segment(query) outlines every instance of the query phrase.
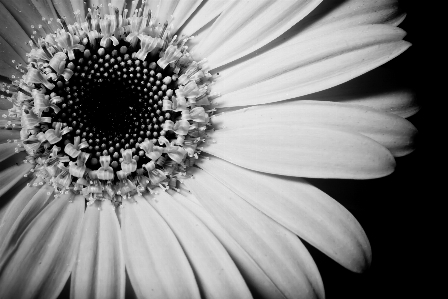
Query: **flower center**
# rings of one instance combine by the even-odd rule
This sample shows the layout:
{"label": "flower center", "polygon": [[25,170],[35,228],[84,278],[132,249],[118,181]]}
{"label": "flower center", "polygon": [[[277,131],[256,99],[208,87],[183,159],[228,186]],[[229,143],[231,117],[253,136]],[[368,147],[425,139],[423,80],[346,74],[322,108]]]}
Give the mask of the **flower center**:
{"label": "flower center", "polygon": [[[54,90],[47,90],[46,94],[51,98],[60,97],[61,102],[56,104],[61,110],[57,113],[53,110],[41,114],[50,117],[55,121],[62,123],[62,127],[70,127],[71,131],[63,136],[56,146],[63,148],[77,137],[86,140],[89,146],[83,150],[91,156],[85,165],[89,168],[99,167],[99,157],[110,155],[111,159],[110,165],[117,171],[124,150],[130,149],[139,169],[150,161],[139,144],[148,138],[156,144],[158,137],[163,136],[169,140],[177,137],[173,131],[167,131],[163,129],[163,124],[168,120],[175,122],[181,112],[169,111],[163,111],[163,100],[171,100],[177,87],[176,81],[178,77],[170,66],[164,69],[157,65],[158,55],[147,55],[146,59],[142,61],[135,57],[137,52],[131,47],[130,43],[122,40],[117,46],[101,47],[96,50],[90,44],[86,43],[84,52],[76,51],[73,59],[68,65],[73,72],[73,76],[67,82],[63,78],[57,79]],[[133,48],[140,49],[139,43]]]}
{"label": "flower center", "polygon": [[204,68],[205,59],[197,63],[190,55],[185,45],[190,37],[179,37],[170,33],[171,25],[155,18],[144,0],[140,8],[133,7],[132,11],[123,10],[123,15],[115,8],[113,14],[102,14],[100,9],[89,10],[85,20],[75,13],[77,22],[68,26],[63,19],[58,21],[62,28],[29,42],[33,50],[28,54],[29,62],[26,75],[5,88],[11,89],[13,106],[9,111],[9,117],[17,123],[20,118],[22,144],[28,154],[27,161],[35,165],[33,172],[51,184],[60,192],[72,191],[84,194],[90,202],[107,199],[119,204],[122,198],[158,187],[176,189],[177,182],[196,161],[200,152],[198,145],[207,138],[210,111],[204,110],[210,103],[208,85],[215,79]]}

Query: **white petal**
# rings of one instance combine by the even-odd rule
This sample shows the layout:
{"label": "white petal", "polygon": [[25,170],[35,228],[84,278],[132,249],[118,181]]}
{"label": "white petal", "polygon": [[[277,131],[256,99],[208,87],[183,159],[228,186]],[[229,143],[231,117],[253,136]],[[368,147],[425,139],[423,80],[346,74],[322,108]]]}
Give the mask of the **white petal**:
{"label": "white petal", "polygon": [[[10,78],[12,78],[12,74],[17,77],[21,77],[22,75],[19,70],[16,69],[16,65],[19,63],[26,65],[25,61],[22,58],[6,41],[4,38],[0,36],[0,47],[1,51],[0,60],[0,75]],[[15,60],[15,63],[11,62]],[[9,96],[8,94],[5,95]]]}
{"label": "white petal", "polygon": [[32,181],[27,185],[21,189],[19,193],[11,200],[11,202],[0,223],[0,246],[4,240],[6,236],[9,232],[15,221],[21,213],[32,197],[40,190],[40,186],[42,186],[38,184],[42,181],[40,179],[36,179]]}
{"label": "white petal", "polygon": [[32,165],[28,163],[23,163],[19,165],[14,165],[6,169],[2,169],[0,173],[0,197],[4,194],[20,180],[22,179],[24,175],[28,173],[33,166],[34,165]]}
{"label": "white petal", "polygon": [[193,272],[183,251],[179,243],[171,230],[164,220],[144,198],[140,196],[134,196],[135,202],[128,200],[123,200],[122,221],[122,226],[123,248],[127,272],[128,273],[134,290],[138,298],[200,298],[200,296]]}
{"label": "white petal", "polygon": [[48,185],[44,185],[35,195],[30,198],[27,198],[29,201],[14,221],[7,234],[2,238],[3,242],[0,247],[0,269],[3,264],[9,257],[9,256],[16,248],[19,239],[22,234],[28,226],[41,211],[48,205],[51,200],[52,195],[54,190],[52,186]]}
{"label": "white petal", "polygon": [[0,162],[10,157],[16,153],[15,150],[16,149],[18,144],[16,143],[12,143],[12,142],[10,143],[6,143],[0,144]]}
{"label": "white petal", "polygon": [[405,82],[400,82],[400,78],[398,74],[390,71],[382,67],[380,67],[345,83],[323,91],[302,97],[296,98],[297,99],[328,101],[333,101],[345,103],[356,104],[374,108],[385,112],[389,112],[400,116],[406,118],[413,115],[418,112],[420,107],[416,97],[415,92],[410,89]]}
{"label": "white petal", "polygon": [[74,11],[72,7],[71,2],[66,0],[50,0],[53,4],[54,8],[60,16],[65,18],[67,24],[72,24],[76,21],[74,17],[73,11]]}
{"label": "white petal", "polygon": [[86,208],[83,224],[82,235],[77,258],[71,278],[71,294],[70,298],[108,298],[112,299],[117,298],[124,298],[125,290],[125,268],[122,247],[120,227],[115,212],[115,208],[109,200],[101,202],[96,202]]}
{"label": "white petal", "polygon": [[[46,21],[50,28],[51,27],[53,32],[54,31],[61,27],[60,26],[56,21],[57,16],[54,7],[51,2],[52,1],[31,0],[31,1],[36,8],[42,16],[42,17],[46,18]],[[49,25],[48,22],[51,17],[53,20]]]}
{"label": "white petal", "polygon": [[281,125],[286,129],[290,126],[300,127],[301,126],[321,126],[336,130],[340,130],[359,133],[372,139],[384,146],[395,156],[403,156],[408,154],[414,150],[413,140],[418,130],[408,121],[396,115],[379,111],[374,109],[359,105],[338,103],[321,101],[298,101],[296,100],[273,104],[256,106],[229,113],[223,113],[212,118],[212,123],[218,127],[224,127],[229,129],[256,126],[268,122],[275,125]]}
{"label": "white petal", "polygon": [[27,43],[30,39],[25,32],[19,23],[15,19],[2,3],[0,3],[0,18],[1,22],[0,31],[0,36],[24,59],[26,58],[26,54],[31,50]]}
{"label": "white petal", "polygon": [[179,193],[168,190],[171,196],[180,204],[190,211],[199,218],[223,245],[235,263],[255,297],[270,299],[277,298],[285,298],[284,296],[278,288],[267,275],[253,259],[227,232],[205,209],[195,197],[190,192],[181,189]]}
{"label": "white petal", "polygon": [[[4,111],[9,109],[13,107],[12,102],[11,102],[6,98],[0,98],[0,110]],[[0,130],[1,131],[9,131],[11,130],[1,129]],[[0,77],[0,82],[2,82],[3,77]],[[4,143],[3,141],[0,143]],[[9,83],[9,78],[8,81]]]}
{"label": "white petal", "polygon": [[183,1],[178,1],[176,8],[174,10],[173,14],[174,18],[172,22],[172,32],[176,32],[195,11],[198,7],[201,4],[202,0],[181,0]]}
{"label": "white petal", "polygon": [[[86,1],[82,0],[70,0],[74,12],[75,12],[79,11],[80,15],[80,16],[84,21],[85,16],[84,3]],[[111,1],[113,3],[118,1]],[[89,2],[93,3],[93,1],[91,1]],[[123,2],[122,5],[124,0],[120,1]],[[121,10],[120,11],[121,13]]]}
{"label": "white petal", "polygon": [[[49,32],[50,28],[47,23],[42,21],[42,16],[33,4],[28,1],[1,1],[21,26],[28,36],[33,35],[33,31],[37,29],[38,24],[42,25],[43,29]],[[35,26],[35,29],[31,28],[31,24]]]}
{"label": "white petal", "polygon": [[394,159],[389,151],[369,138],[353,133],[333,130],[325,128],[312,127],[278,126],[267,123],[254,127],[220,130],[210,133],[212,140],[202,149],[206,152],[240,166],[254,170],[268,173],[301,177],[326,178],[364,179],[381,177],[390,174],[396,165]]}
{"label": "white petal", "polygon": [[6,140],[11,140],[20,139],[20,131],[16,130],[10,130],[0,129],[0,144],[5,143],[8,141]]}
{"label": "white petal", "polygon": [[311,38],[313,39],[320,36],[343,29],[362,25],[375,24],[385,24],[397,26],[403,21],[406,15],[400,8],[397,0],[381,0],[377,1],[365,0],[348,0],[343,2],[325,1],[320,5],[301,22],[295,26],[295,31],[287,32],[282,38],[281,46],[284,46],[302,41]]}
{"label": "white petal", "polygon": [[166,1],[162,0],[158,3],[160,3],[160,7],[158,11],[158,18],[159,22],[163,23],[168,20],[173,13],[177,5],[180,0],[176,0]]}
{"label": "white petal", "polygon": [[[21,128],[21,121],[20,119],[16,119],[6,118],[0,117],[0,130],[5,130],[5,128],[6,126],[11,127],[11,125],[12,125],[16,126],[12,129],[15,130],[20,130]],[[4,116],[2,115],[7,114],[10,112],[7,110],[0,110],[0,116]]]}
{"label": "white petal", "polygon": [[252,298],[251,294],[234,263],[222,245],[203,223],[199,219],[186,209],[180,205],[168,194],[159,189],[158,195],[144,196],[148,201],[166,221],[178,239],[193,269],[202,296],[206,298],[214,298],[215,294],[219,294],[219,298]]}
{"label": "white petal", "polygon": [[298,22],[316,7],[323,0],[284,0],[280,1],[260,0],[253,0],[251,1],[240,1],[229,7],[224,11],[214,23],[209,35],[201,44],[192,49],[191,54],[195,57],[207,57],[210,68],[215,68],[237,59],[252,52],[265,45],[279,36]]}
{"label": "white petal", "polygon": [[83,196],[75,196],[72,204],[68,200],[73,197],[73,194],[64,195],[53,201],[38,215],[21,236],[17,249],[3,270],[0,280],[0,298],[42,298],[49,299],[56,298],[64,286],[69,276],[75,260],[81,231],[85,200]]}
{"label": "white petal", "polygon": [[194,34],[204,26],[219,15],[220,13],[235,2],[235,0],[228,0],[224,1],[220,0],[208,0],[202,2],[191,18],[187,21],[186,25],[180,30],[180,34],[187,35],[185,36],[190,36]]}
{"label": "white petal", "polygon": [[361,272],[367,268],[371,261],[371,249],[367,238],[362,228],[353,216],[343,206],[323,192],[303,180],[265,174],[245,169],[217,158],[211,157],[207,160],[201,158],[197,165],[213,176],[252,205],[308,242],[348,269],[357,272]]}
{"label": "white petal", "polygon": [[215,107],[229,107],[261,104],[280,101],[320,91],[348,81],[392,59],[408,48],[410,44],[402,40],[404,33],[401,29],[386,25],[368,25],[346,29],[321,37],[285,47],[275,48],[249,60],[227,69],[212,88],[212,92],[224,94],[213,101]]}
{"label": "white petal", "polygon": [[324,298],[324,291],[320,275],[312,258],[304,246],[296,236],[253,207],[204,171],[197,169],[191,169],[194,178],[185,180],[184,183],[223,227],[252,257],[272,280],[287,298]]}

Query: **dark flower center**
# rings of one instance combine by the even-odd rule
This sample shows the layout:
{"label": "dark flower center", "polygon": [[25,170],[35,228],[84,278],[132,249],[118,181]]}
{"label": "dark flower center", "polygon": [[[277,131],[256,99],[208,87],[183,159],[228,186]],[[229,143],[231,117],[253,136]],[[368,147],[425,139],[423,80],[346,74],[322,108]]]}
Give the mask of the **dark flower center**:
{"label": "dark flower center", "polygon": [[[63,127],[67,126],[73,128],[70,132],[63,135],[62,140],[55,144],[63,149],[67,143],[73,143],[74,138],[78,136],[86,141],[89,146],[82,150],[90,154],[86,166],[95,169],[99,166],[99,157],[110,155],[111,161],[110,165],[116,169],[120,164],[121,152],[126,149],[131,149],[139,168],[150,161],[143,150],[139,148],[139,144],[147,138],[156,140],[164,134],[169,140],[176,137],[173,131],[164,131],[162,126],[166,120],[174,121],[179,117],[180,113],[172,111],[162,111],[162,99],[171,100],[177,86],[176,79],[171,67],[162,69],[157,65],[158,55],[148,54],[144,62],[134,57],[139,48],[139,43],[133,49],[128,42],[121,40],[119,45],[115,46],[95,48],[89,43],[85,44],[85,52],[75,51],[75,59],[67,62],[67,67],[73,70],[73,75],[68,82],[60,76],[53,90],[48,90],[46,94],[52,97],[59,96],[62,101],[56,104],[61,110],[57,114],[52,110],[44,112],[42,116],[48,116],[52,118],[52,122],[61,122]],[[98,39],[96,45],[100,44]]]}

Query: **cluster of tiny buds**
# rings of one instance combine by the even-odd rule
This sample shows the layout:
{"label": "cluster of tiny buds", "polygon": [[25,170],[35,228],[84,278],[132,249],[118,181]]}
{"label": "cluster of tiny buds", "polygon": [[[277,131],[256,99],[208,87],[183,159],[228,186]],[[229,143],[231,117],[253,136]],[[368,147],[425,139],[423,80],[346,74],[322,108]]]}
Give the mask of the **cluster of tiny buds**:
{"label": "cluster of tiny buds", "polygon": [[[218,94],[210,95],[208,87],[219,75],[210,76],[203,66],[205,59],[199,62],[192,61],[184,44],[191,38],[170,37],[170,28],[168,20],[162,25],[155,24],[145,0],[138,9],[138,1],[132,1],[131,10],[123,9],[121,16],[116,8],[115,14],[107,15],[105,11],[114,11],[110,2],[107,9],[101,5],[89,9],[85,20],[81,19],[79,12],[75,13],[76,23],[70,26],[59,14],[55,24],[51,18],[41,20],[51,26],[33,25],[30,45],[33,50],[28,56],[29,68],[13,61],[15,68],[22,75],[20,81],[13,75],[11,84],[3,86],[2,91],[12,95],[9,99],[22,109],[10,109],[10,115],[2,115],[11,119],[5,126],[22,128],[22,140],[29,155],[25,161],[39,166],[29,172],[40,175],[53,185],[59,194],[66,194],[70,190],[84,194],[89,193],[89,204],[105,198],[90,190],[100,187],[104,194],[108,191],[113,200],[119,202],[133,194],[147,191],[154,194],[153,188],[158,187],[165,191],[169,189],[179,191],[176,184],[199,157],[202,149],[198,144],[206,141],[210,115],[214,113],[215,109],[204,110]],[[89,183],[83,185],[82,179],[95,172]],[[60,26],[55,32],[47,32],[46,28]],[[107,186],[113,182],[114,190]],[[17,152],[23,147],[18,143]],[[112,23],[103,26],[109,19]]]}

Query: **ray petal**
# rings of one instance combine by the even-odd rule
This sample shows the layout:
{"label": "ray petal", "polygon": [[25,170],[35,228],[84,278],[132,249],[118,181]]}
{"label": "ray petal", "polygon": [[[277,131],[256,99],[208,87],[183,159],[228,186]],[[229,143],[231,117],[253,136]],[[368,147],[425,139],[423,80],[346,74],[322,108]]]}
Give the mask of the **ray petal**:
{"label": "ray petal", "polygon": [[404,19],[406,15],[400,6],[397,0],[381,0],[377,1],[365,0],[338,0],[336,1],[325,1],[320,5],[301,22],[295,26],[294,30],[283,35],[281,45],[284,46],[302,41],[311,38],[315,38],[339,30],[362,25],[375,24],[386,24],[394,26],[398,26]]}
{"label": "ray petal", "polygon": [[173,13],[175,9],[180,1],[181,0],[162,1],[164,0],[160,1],[160,7],[158,11],[158,19],[160,22],[164,22],[167,20],[169,20],[170,16],[174,14]]}
{"label": "ray petal", "polygon": [[[80,15],[80,16],[83,20],[85,17],[84,0],[70,0],[71,4],[73,8],[74,13],[75,12],[79,11]],[[111,1],[112,3],[117,1]],[[121,13],[121,8],[120,11]]]}
{"label": "ray petal", "polygon": [[10,143],[6,143],[0,144],[0,162],[10,157],[16,153],[15,150],[16,149],[18,144],[17,143],[9,142]]}
{"label": "ray petal", "polygon": [[245,169],[217,158],[211,157],[207,160],[202,158],[197,164],[252,205],[320,250],[345,267],[356,272],[361,272],[367,268],[371,261],[371,249],[366,235],[359,223],[343,206],[326,194],[308,183],[304,180],[265,174]]}
{"label": "ray petal", "polygon": [[0,278],[0,298],[44,298],[49,299],[56,298],[64,286],[69,276],[75,260],[81,232],[85,201],[83,196],[67,194],[52,201],[32,222],[21,236],[17,249],[6,265]]}
{"label": "ray petal", "polygon": [[16,130],[10,130],[0,129],[0,144],[6,143],[8,139],[9,140],[16,140],[20,139],[20,131]]}
{"label": "ray petal", "polygon": [[256,126],[268,122],[272,124],[284,126],[286,130],[289,126],[299,127],[302,126],[321,126],[333,129],[359,133],[372,139],[384,146],[395,156],[403,156],[408,154],[414,150],[414,145],[413,141],[417,133],[417,129],[408,121],[398,116],[359,105],[320,101],[290,101],[268,105],[261,105],[243,109],[228,113],[219,114],[212,118],[212,123],[217,127],[224,127],[229,129]]}
{"label": "ray petal", "polygon": [[208,1],[203,1],[196,11],[195,11],[190,19],[186,23],[184,27],[180,31],[181,34],[188,36],[190,36],[194,34],[211,21],[215,18],[223,11],[232,4],[235,0],[224,1],[220,0],[206,0]]}
{"label": "ray petal", "polygon": [[31,49],[27,43],[30,39],[26,33],[10,12],[6,8],[1,2],[0,5],[0,19],[2,22],[0,28],[0,34],[7,43],[25,60],[26,55]]}
{"label": "ray petal", "polygon": [[163,219],[143,197],[136,195],[133,200],[123,200],[122,221],[122,225],[123,249],[127,272],[129,275],[133,288],[138,298],[200,298],[199,292],[193,272],[185,255],[179,243],[170,228]]}
{"label": "ray petal", "polygon": [[172,24],[173,28],[172,27],[172,32],[176,32],[195,11],[198,7],[201,4],[202,0],[181,0],[183,1],[179,1],[173,13],[173,17],[174,17]]}
{"label": "ray petal", "polygon": [[[31,2],[27,1],[18,1],[0,0],[3,4],[14,17],[21,26],[28,36],[33,35],[33,31],[37,30],[40,23],[47,32],[51,29],[46,22],[42,22],[42,16],[37,9]],[[38,32],[37,36],[41,36],[43,32]],[[33,30],[31,27],[32,24],[35,28]]]}
{"label": "ray petal", "polygon": [[0,270],[4,263],[9,257],[11,253],[15,250],[19,239],[22,234],[28,226],[41,211],[47,206],[51,199],[54,189],[53,187],[47,184],[40,188],[38,192],[32,197],[15,220],[14,223],[9,230],[8,234],[4,237],[3,242],[0,247]]}
{"label": "ray petal", "polygon": [[300,177],[323,178],[366,179],[381,177],[389,174],[394,170],[395,160],[388,150],[371,139],[355,133],[334,130],[326,128],[308,126],[304,127],[291,126],[287,127],[267,123],[254,127],[219,130],[210,134],[212,139],[208,141],[203,151],[245,168],[268,173]]}
{"label": "ray petal", "polygon": [[[8,61],[5,60],[0,58],[0,75],[3,76],[11,78],[13,76],[20,77],[21,73],[15,69],[15,68],[10,65],[9,65]],[[2,46],[6,44],[0,41],[0,46]],[[0,54],[2,52],[4,52],[0,50]],[[0,39],[2,39],[1,36]]]}
{"label": "ray petal", "polygon": [[179,203],[199,218],[223,245],[235,263],[255,297],[268,299],[281,298],[286,298],[283,294],[263,270],[254,260],[227,232],[207,211],[190,192],[183,190],[179,193],[168,190],[169,194]]}
{"label": "ray petal", "polygon": [[187,179],[183,182],[199,200],[202,204],[240,245],[245,249],[279,288],[287,298],[324,298],[324,291],[321,278],[313,259],[298,237],[256,209],[214,178],[201,169],[191,169],[192,178]]}
{"label": "ray petal", "polygon": [[115,208],[109,200],[100,202],[96,201],[93,205],[87,206],[83,222],[82,235],[77,258],[71,278],[71,294],[70,298],[106,298],[115,299],[124,298],[125,284],[125,268],[122,248],[120,227],[115,212]]}
{"label": "ray petal", "polygon": [[19,165],[14,165],[6,169],[2,169],[0,173],[0,197],[6,192],[27,174],[33,166],[34,165],[32,165],[28,163],[23,163]]}
{"label": "ray petal", "polygon": [[[0,110],[5,110],[9,109],[13,107],[12,102],[11,103],[8,99],[9,95],[8,93],[4,93],[0,92],[0,94],[5,96],[5,98],[0,98]],[[1,128],[0,130],[2,131],[5,129]],[[4,143],[4,141],[0,141],[0,143]],[[2,76],[1,73],[0,76]]]}
{"label": "ray petal", "polygon": [[24,187],[13,199],[7,210],[0,223],[0,246],[4,240],[6,236],[9,232],[15,221],[19,216],[32,197],[40,190],[42,183],[41,179],[38,178],[33,180]]}
{"label": "ray petal", "polygon": [[60,17],[64,18],[66,20],[67,24],[72,24],[77,20],[75,20],[73,12],[74,12],[70,1],[64,0],[46,0],[53,4],[53,6]]}
{"label": "ray petal", "polygon": [[214,24],[207,38],[194,48],[190,53],[195,57],[207,57],[210,68],[215,68],[235,60],[254,51],[270,42],[279,36],[298,22],[314,9],[322,0],[285,0],[281,1],[259,0],[253,0],[251,1],[240,1],[229,7],[221,14]]}
{"label": "ray petal", "polygon": [[[31,0],[31,1],[36,8],[38,10],[42,17],[46,19],[45,21],[50,28],[54,31],[59,28],[59,26],[56,21],[55,21],[57,17],[56,12],[52,3],[48,0]],[[51,24],[48,23],[51,17],[53,21],[49,23]]]}
{"label": "ray petal", "polygon": [[201,221],[189,211],[180,205],[168,194],[159,189],[157,195],[149,195],[145,197],[154,208],[165,220],[175,234],[191,265],[195,274],[202,297],[207,298],[214,298],[215,294],[219,294],[219,298],[252,298],[251,293],[234,263],[222,245]]}
{"label": "ray petal", "polygon": [[365,73],[396,57],[408,48],[410,44],[402,40],[405,34],[402,30],[396,27],[387,25],[365,25],[335,32],[334,33],[285,47],[278,47],[223,71],[220,78],[212,88],[213,92],[223,94],[213,101],[214,107],[229,107],[261,104],[280,101],[317,92],[341,84]]}
{"label": "ray petal", "polygon": [[0,59],[0,75],[5,76],[11,78],[13,75],[20,78],[23,74],[18,70],[16,68],[17,64],[21,63],[23,65],[22,69],[25,70],[26,63],[18,53],[0,36],[0,54],[1,52]]}
{"label": "ray petal", "polygon": [[420,106],[414,91],[413,92],[406,82],[400,82],[400,78],[397,74],[382,67],[380,67],[350,81],[326,90],[302,97],[294,98],[298,100],[308,100],[331,101],[361,105],[377,109],[386,112],[392,113],[404,118],[410,117],[419,111]]}

